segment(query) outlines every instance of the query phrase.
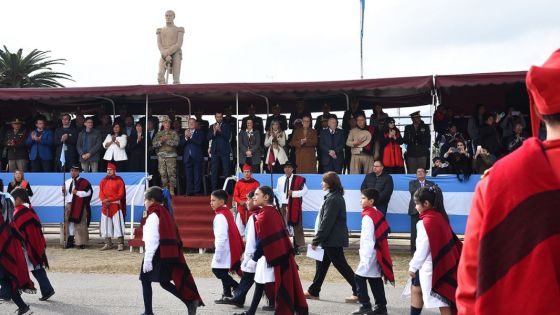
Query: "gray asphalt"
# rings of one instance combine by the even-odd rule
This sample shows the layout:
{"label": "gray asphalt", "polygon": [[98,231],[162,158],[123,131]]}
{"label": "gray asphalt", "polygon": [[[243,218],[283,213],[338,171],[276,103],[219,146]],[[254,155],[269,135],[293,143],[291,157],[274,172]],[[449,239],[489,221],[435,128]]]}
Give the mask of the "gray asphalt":
{"label": "gray asphalt", "polygon": [[[141,314],[143,310],[143,302],[140,282],[138,276],[128,275],[56,273],[48,273],[56,293],[49,301],[43,302],[39,301],[40,293],[33,295],[24,294],[23,298],[31,307],[33,314],[78,314],[82,315],[95,314]],[[349,314],[360,306],[344,303],[344,297],[350,295],[351,291],[348,285],[344,283],[325,283],[321,293],[321,301],[309,301],[310,314]],[[221,285],[218,279],[204,278],[197,278],[196,281],[206,306],[199,308],[198,314],[232,314],[240,309],[227,305],[214,305],[213,300],[218,298],[221,293]],[[153,284],[154,292],[153,305],[155,314],[186,314],[186,307],[177,299],[162,289],[157,284]],[[409,301],[401,298],[402,287],[396,287],[386,286],[389,314],[409,314]],[[11,302],[1,302],[0,307],[0,314],[11,314],[16,310],[16,306]],[[426,310],[422,314],[439,314],[433,310]],[[251,291],[245,304],[250,303]],[[274,314],[271,312],[259,312],[258,314]],[[304,281],[304,289],[308,287],[309,283]]]}

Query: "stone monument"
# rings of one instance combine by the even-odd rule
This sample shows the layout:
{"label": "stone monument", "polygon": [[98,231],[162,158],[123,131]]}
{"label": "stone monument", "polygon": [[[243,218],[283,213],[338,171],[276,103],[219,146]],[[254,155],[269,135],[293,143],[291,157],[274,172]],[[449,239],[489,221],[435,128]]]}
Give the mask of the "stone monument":
{"label": "stone monument", "polygon": [[171,9],[165,12],[166,27],[158,28],[156,33],[157,37],[158,48],[161,56],[159,61],[158,84],[167,84],[169,74],[172,74],[173,78],[173,84],[180,84],[180,74],[182,58],[182,52],[181,48],[185,31],[183,27],[178,27],[174,24],[175,14]]}

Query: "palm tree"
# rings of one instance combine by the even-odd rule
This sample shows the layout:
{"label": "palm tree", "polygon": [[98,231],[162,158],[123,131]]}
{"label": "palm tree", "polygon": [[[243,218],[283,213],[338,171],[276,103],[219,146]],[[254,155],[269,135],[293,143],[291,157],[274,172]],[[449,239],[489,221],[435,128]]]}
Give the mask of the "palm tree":
{"label": "palm tree", "polygon": [[62,79],[73,81],[71,75],[64,73],[51,71],[53,65],[64,65],[65,59],[50,59],[48,55],[49,51],[42,51],[35,49],[25,56],[23,56],[23,52],[21,48],[16,53],[12,53],[3,45],[4,50],[0,50],[0,88],[17,88],[40,87],[64,87],[58,80]]}

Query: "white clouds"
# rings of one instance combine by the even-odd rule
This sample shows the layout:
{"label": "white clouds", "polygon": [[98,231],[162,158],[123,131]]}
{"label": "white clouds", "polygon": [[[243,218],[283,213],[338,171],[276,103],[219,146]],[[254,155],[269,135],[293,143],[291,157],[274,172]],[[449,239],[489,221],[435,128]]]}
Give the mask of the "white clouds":
{"label": "white clouds", "polygon": [[[0,20],[2,43],[12,50],[20,48],[51,50],[53,58],[65,58],[69,60],[63,70],[73,75],[77,82],[68,85],[153,84],[156,80],[158,54],[156,44],[155,28],[163,26],[165,9],[173,9],[177,13],[176,24],[186,28],[182,82],[282,81],[359,79],[359,0],[304,0],[264,1],[260,0],[220,1],[103,1],[87,2],[66,0],[53,2],[35,0],[5,3],[3,7],[9,14]],[[378,1],[366,0],[365,77],[375,77],[522,70],[535,63],[541,63],[559,45],[560,29],[557,19],[560,5],[549,1],[451,1],[437,0],[415,1]]]}

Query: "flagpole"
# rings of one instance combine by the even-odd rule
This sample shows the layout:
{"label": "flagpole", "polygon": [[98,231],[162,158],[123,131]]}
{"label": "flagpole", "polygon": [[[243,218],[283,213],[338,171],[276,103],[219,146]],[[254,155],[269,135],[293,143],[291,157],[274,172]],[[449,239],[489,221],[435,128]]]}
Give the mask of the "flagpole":
{"label": "flagpole", "polygon": [[363,43],[364,23],[365,1],[366,0],[360,0],[360,6],[361,10],[360,17],[360,24],[361,28],[360,35],[360,78],[363,79],[363,72],[364,74],[363,67]]}

